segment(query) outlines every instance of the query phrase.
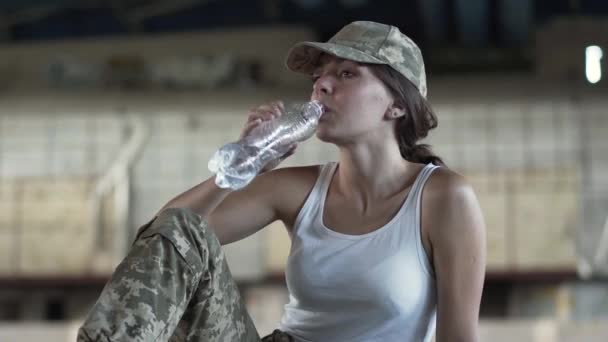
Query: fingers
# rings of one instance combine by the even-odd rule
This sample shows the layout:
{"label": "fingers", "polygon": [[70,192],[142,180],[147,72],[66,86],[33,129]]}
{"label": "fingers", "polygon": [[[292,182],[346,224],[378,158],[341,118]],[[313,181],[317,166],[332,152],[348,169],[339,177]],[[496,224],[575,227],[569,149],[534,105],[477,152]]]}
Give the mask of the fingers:
{"label": "fingers", "polygon": [[286,153],[278,159],[281,161],[281,162],[289,157],[294,154],[297,148],[297,143],[296,145],[295,143],[291,145]]}
{"label": "fingers", "polygon": [[246,122],[246,123],[241,133],[240,138],[242,138],[246,136],[257,126],[262,122],[262,119],[254,119],[254,120]]}
{"label": "fingers", "polygon": [[248,114],[248,118],[245,124],[240,137],[242,138],[248,135],[251,131],[254,128],[262,122],[275,119],[281,116],[284,111],[284,105],[282,101],[274,101],[251,109]]}
{"label": "fingers", "polygon": [[295,153],[296,150],[298,145],[297,143],[293,143],[290,147],[286,154],[286,156],[289,156]]}
{"label": "fingers", "polygon": [[261,172],[262,173],[264,173],[271,170],[275,168],[286,159],[295,153],[295,152],[297,148],[297,144],[295,143],[291,145],[289,149],[285,154],[278,158],[270,162],[265,166]]}
{"label": "fingers", "polygon": [[281,116],[284,111],[284,104],[280,101],[274,101],[254,108],[249,111],[248,122],[253,121],[257,119],[266,120],[271,120]]}

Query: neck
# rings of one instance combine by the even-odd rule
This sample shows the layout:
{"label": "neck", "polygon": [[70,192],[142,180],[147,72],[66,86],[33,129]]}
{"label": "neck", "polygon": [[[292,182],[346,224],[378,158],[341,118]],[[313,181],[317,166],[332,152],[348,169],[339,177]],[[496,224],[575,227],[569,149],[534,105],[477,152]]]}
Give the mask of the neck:
{"label": "neck", "polygon": [[364,205],[378,199],[387,199],[400,193],[409,185],[410,175],[415,165],[403,159],[400,154],[398,146],[395,142],[384,142],[380,144],[372,144],[346,145],[340,147],[340,160],[337,178],[340,192],[354,199],[360,199]]}

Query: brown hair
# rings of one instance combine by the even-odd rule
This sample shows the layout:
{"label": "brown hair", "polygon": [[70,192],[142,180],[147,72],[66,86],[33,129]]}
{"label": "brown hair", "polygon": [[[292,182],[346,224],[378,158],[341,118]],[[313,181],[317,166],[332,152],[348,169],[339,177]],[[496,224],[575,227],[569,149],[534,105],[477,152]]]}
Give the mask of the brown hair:
{"label": "brown hair", "polygon": [[387,87],[393,96],[397,105],[402,107],[405,111],[405,115],[398,119],[395,126],[395,131],[398,141],[400,153],[404,159],[413,162],[422,163],[426,164],[431,162],[437,165],[445,165],[442,159],[434,154],[429,144],[417,144],[418,141],[426,137],[429,131],[438,126],[438,120],[429,103],[420,93],[416,87],[404,76],[392,68],[386,65],[368,64],[368,66],[376,77],[378,77]]}

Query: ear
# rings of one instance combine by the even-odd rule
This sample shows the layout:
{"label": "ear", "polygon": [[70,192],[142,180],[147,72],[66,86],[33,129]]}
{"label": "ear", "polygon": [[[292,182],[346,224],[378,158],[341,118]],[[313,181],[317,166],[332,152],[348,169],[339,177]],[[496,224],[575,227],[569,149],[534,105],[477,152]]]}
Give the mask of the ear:
{"label": "ear", "polygon": [[388,120],[394,120],[399,118],[405,115],[405,109],[400,105],[394,102],[387,108],[387,109],[385,113],[385,118]]}

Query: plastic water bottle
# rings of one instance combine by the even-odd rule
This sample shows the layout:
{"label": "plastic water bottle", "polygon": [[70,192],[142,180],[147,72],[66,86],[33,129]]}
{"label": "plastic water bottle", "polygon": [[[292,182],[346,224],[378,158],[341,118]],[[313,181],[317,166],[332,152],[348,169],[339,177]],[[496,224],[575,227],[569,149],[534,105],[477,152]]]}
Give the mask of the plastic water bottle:
{"label": "plastic water bottle", "polygon": [[269,163],[285,155],[293,143],[303,141],[311,137],[315,132],[319,119],[323,112],[323,107],[317,100],[303,103],[294,103],[286,105],[284,113],[276,119],[262,122],[257,126],[246,136],[238,141],[224,145],[214,154],[208,163],[208,169],[216,174],[215,183],[222,188],[229,188],[236,190],[243,188]]}

